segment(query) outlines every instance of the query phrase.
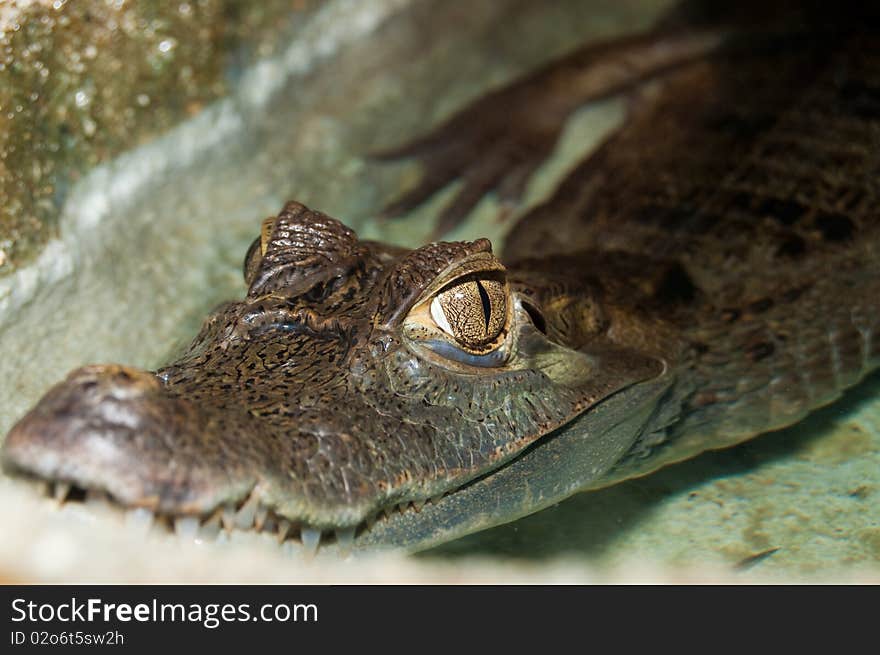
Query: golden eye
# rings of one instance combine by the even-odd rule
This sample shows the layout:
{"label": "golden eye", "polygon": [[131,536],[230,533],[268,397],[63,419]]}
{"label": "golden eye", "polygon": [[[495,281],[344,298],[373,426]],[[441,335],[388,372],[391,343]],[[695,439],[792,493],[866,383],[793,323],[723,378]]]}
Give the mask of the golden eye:
{"label": "golden eye", "polygon": [[462,346],[472,352],[484,352],[495,348],[499,337],[506,326],[508,314],[506,285],[502,282],[494,279],[478,278],[456,283],[437,294],[431,302],[430,307],[431,317],[439,328],[452,337]]}

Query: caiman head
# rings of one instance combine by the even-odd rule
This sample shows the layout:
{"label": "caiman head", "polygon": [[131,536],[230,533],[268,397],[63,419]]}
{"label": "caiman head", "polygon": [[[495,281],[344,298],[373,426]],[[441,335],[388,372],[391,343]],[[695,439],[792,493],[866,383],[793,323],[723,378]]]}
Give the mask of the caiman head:
{"label": "caiman head", "polygon": [[[71,489],[106,494],[114,503],[190,529],[216,527],[276,531],[313,549],[324,533],[326,543],[382,544],[415,549],[525,514],[551,502],[560,489],[583,483],[558,467],[579,467],[581,477],[603,473],[633,440],[630,416],[643,423],[642,403],[627,402],[593,428],[576,430],[577,449],[538,451],[547,436],[629,390],[650,386],[653,399],[664,365],[657,358],[613,342],[598,302],[584,286],[575,294],[557,279],[504,268],[487,241],[434,243],[412,251],[362,240],[338,221],[290,202],[276,218],[268,219],[245,260],[246,298],[217,308],[182,358],[154,373],[111,364],[79,368],[51,390],[10,432],[2,449],[6,470],[52,482],[62,497]],[[602,438],[626,423],[626,436],[603,446]]]}

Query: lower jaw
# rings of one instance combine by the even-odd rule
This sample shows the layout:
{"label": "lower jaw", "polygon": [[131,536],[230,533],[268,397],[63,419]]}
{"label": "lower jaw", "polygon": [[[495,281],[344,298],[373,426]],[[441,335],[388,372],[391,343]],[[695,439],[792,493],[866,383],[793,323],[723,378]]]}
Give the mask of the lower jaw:
{"label": "lower jaw", "polygon": [[521,518],[557,503],[580,491],[609,485],[609,474],[649,423],[661,398],[672,383],[666,376],[625,388],[597,404],[565,425],[544,436],[502,466],[468,483],[418,512],[395,514],[357,536],[355,549],[371,550],[392,549],[416,552],[486,529]]}
{"label": "lower jaw", "polygon": [[203,515],[171,515],[142,508],[126,508],[102,491],[88,490],[64,482],[39,480],[43,493],[54,498],[59,507],[75,503],[108,511],[132,530],[145,534],[174,535],[184,541],[225,542],[240,534],[257,535],[275,543],[281,550],[312,557],[319,550],[340,555],[377,550],[419,551],[462,536],[521,518],[558,502],[584,488],[601,486],[602,479],[633,443],[649,419],[659,397],[668,386],[668,381],[638,384],[615,394],[541,439],[502,466],[458,488],[424,501],[407,501],[388,507],[354,527],[323,529],[281,517],[252,493],[237,503],[227,503]]}

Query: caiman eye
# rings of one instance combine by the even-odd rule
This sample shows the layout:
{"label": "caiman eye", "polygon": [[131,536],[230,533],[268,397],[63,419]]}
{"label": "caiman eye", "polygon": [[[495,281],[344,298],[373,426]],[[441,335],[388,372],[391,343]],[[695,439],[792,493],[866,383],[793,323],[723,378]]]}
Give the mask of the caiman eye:
{"label": "caiman eye", "polygon": [[472,366],[487,367],[503,366],[510,353],[510,339],[511,305],[508,286],[502,270],[491,270],[462,276],[433,292],[413,308],[404,323],[405,333],[412,341],[442,357]]}
{"label": "caiman eye", "polygon": [[492,348],[505,326],[507,319],[507,297],[505,285],[497,280],[476,278],[457,283],[438,293],[430,303],[430,313],[437,326],[470,351],[482,351]]}

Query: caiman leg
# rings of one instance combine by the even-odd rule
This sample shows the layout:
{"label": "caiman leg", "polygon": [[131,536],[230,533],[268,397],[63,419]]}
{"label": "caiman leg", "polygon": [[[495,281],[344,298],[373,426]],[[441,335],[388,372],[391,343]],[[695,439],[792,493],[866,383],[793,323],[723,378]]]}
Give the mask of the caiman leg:
{"label": "caiman leg", "polygon": [[434,235],[438,237],[457,226],[483,196],[494,190],[503,203],[511,205],[518,203],[532,175],[552,151],[568,116],[585,103],[616,95],[633,89],[643,82],[705,56],[719,47],[723,40],[722,30],[703,30],[651,32],[588,45],[558,60],[552,62],[521,80],[488,94],[453,116],[427,135],[405,145],[376,153],[373,157],[382,161],[416,156],[425,169],[419,183],[387,206],[383,213],[388,216],[404,215],[458,177],[464,180],[463,188],[439,216]]}

